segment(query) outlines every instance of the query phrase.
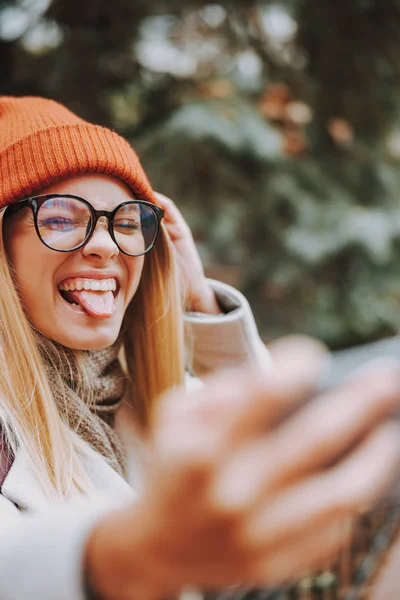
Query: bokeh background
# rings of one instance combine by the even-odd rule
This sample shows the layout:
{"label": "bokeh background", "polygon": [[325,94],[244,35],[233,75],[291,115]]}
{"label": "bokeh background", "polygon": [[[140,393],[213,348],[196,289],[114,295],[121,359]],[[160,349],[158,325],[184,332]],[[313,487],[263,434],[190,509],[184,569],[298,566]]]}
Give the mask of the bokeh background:
{"label": "bokeh background", "polygon": [[400,0],[279,0],[260,2],[244,0],[217,3],[189,0],[0,0],[0,94],[43,95],[61,101],[84,118],[112,127],[128,138],[138,151],[155,187],[175,200],[191,226],[208,274],[239,287],[249,298],[264,340],[293,331],[319,336],[335,350],[397,333],[400,322]]}

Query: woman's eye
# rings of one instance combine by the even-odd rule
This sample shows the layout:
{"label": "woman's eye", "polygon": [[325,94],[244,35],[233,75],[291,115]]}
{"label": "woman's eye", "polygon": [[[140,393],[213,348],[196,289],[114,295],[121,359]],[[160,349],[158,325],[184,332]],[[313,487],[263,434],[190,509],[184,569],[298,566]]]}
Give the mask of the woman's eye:
{"label": "woman's eye", "polygon": [[135,231],[140,230],[140,221],[125,219],[123,220],[114,221],[114,228],[118,230],[121,230],[127,233]]}
{"label": "woman's eye", "polygon": [[39,228],[46,228],[54,230],[69,231],[75,228],[78,225],[72,220],[59,217],[53,217],[44,219],[39,222],[38,223]]}

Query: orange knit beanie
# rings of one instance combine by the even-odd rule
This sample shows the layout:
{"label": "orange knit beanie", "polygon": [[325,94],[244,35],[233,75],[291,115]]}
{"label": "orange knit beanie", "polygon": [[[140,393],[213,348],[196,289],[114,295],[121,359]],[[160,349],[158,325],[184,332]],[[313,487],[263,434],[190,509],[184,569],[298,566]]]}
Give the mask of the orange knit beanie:
{"label": "orange knit beanie", "polygon": [[73,176],[85,173],[104,173],[122,180],[131,188],[137,198],[157,203],[153,190],[136,154],[126,140],[111,130],[86,122],[57,102],[39,97],[0,97],[0,208],[39,193],[44,188]]}

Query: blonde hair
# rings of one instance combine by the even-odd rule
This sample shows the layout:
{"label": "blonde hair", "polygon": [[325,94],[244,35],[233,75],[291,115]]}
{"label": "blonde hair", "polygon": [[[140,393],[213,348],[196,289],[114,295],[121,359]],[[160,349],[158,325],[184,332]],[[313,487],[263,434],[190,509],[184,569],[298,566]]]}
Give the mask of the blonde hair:
{"label": "blonde hair", "polygon": [[[2,233],[4,211],[0,216],[0,420],[9,449],[14,454],[21,445],[26,450],[31,466],[47,497],[53,501],[63,500],[74,492],[89,493],[91,484],[79,456],[87,451],[85,443],[70,431],[59,415],[48,381],[45,367],[32,326],[26,315],[13,282],[12,267],[7,260]],[[184,379],[184,352],[182,308],[182,297],[177,269],[171,244],[163,228],[154,249],[146,256],[140,285],[126,312],[124,319],[124,355],[129,376],[130,392],[140,423],[146,428],[150,413],[158,396],[169,388],[182,384]]]}

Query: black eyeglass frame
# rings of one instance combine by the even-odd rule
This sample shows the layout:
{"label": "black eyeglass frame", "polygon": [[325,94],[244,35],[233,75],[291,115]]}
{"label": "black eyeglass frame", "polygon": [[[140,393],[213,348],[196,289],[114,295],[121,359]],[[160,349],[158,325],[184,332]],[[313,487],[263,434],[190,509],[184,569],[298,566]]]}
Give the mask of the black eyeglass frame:
{"label": "black eyeglass frame", "polygon": [[[108,224],[108,231],[112,240],[123,254],[133,257],[141,256],[147,254],[154,246],[159,235],[162,220],[164,216],[164,210],[148,201],[135,199],[124,202],[116,206],[112,211],[100,210],[96,210],[89,201],[81,197],[69,194],[48,194],[28,198],[9,205],[5,212],[5,218],[26,207],[30,207],[33,213],[36,232],[40,240],[45,246],[54,251],[66,253],[74,251],[84,246],[90,239],[95,231],[99,218],[106,217]],[[37,220],[39,210],[46,201],[53,198],[70,198],[80,201],[87,206],[91,214],[91,226],[83,241],[72,249],[66,250],[56,249],[48,245],[42,238],[40,234]],[[157,227],[154,240],[150,246],[144,252],[137,254],[129,254],[121,248],[116,239],[114,233],[114,218],[119,209],[129,204],[145,205],[150,208],[154,213],[156,217]]]}

